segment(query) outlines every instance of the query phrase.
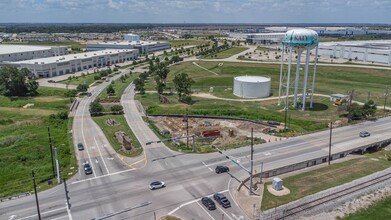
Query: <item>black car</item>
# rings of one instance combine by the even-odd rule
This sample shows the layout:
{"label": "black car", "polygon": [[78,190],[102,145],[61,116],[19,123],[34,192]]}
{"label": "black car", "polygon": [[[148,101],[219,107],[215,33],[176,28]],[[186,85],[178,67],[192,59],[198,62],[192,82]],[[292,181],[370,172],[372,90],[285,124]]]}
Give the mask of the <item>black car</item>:
{"label": "black car", "polygon": [[367,131],[361,131],[359,134],[360,137],[366,137],[370,136],[370,133]]}
{"label": "black car", "polygon": [[201,200],[203,205],[209,209],[207,210],[215,210],[216,208],[215,204],[212,199],[211,199],[207,197],[203,197]]}
{"label": "black car", "polygon": [[217,174],[224,173],[225,172],[229,172],[229,168],[226,166],[222,166],[218,165],[220,166],[216,166],[215,171]]}
{"label": "black car", "polygon": [[213,197],[219,204],[225,208],[227,208],[231,207],[230,201],[222,194],[220,193],[215,193]]}
{"label": "black car", "polygon": [[84,170],[86,175],[92,174],[93,173],[91,165],[89,163],[85,163],[84,166]]}
{"label": "black car", "polygon": [[48,80],[48,83],[55,83],[55,81],[53,80]]}
{"label": "black car", "polygon": [[78,145],[78,150],[80,151],[84,150],[84,145],[82,143],[78,143],[77,147]]}

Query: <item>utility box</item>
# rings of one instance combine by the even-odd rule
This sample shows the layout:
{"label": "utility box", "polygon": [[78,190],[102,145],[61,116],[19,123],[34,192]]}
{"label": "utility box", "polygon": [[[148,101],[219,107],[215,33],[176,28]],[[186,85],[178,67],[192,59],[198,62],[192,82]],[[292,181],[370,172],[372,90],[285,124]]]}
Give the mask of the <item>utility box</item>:
{"label": "utility box", "polygon": [[276,177],[277,178],[273,178],[272,184],[272,188],[277,191],[282,190],[283,188],[283,182],[280,178]]}

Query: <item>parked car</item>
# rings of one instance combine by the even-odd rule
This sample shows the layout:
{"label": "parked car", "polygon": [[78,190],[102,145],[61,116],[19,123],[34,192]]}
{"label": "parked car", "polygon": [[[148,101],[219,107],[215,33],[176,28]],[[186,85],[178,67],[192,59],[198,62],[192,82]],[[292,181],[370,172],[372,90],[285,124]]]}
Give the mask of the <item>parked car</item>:
{"label": "parked car", "polygon": [[361,131],[359,134],[360,137],[366,137],[370,136],[370,133],[367,131]]}
{"label": "parked car", "polygon": [[55,83],[55,81],[53,80],[48,80],[48,83]]}
{"label": "parked car", "polygon": [[219,204],[225,208],[227,208],[231,207],[230,201],[222,194],[220,193],[215,193],[213,197]]}
{"label": "parked car", "polygon": [[217,174],[224,173],[225,172],[229,172],[229,168],[227,166],[223,166],[220,165],[216,166],[215,171]]}
{"label": "parked car", "polygon": [[79,151],[85,150],[84,149],[84,145],[82,143],[78,143],[78,145],[77,146]]}
{"label": "parked car", "polygon": [[87,163],[84,164],[84,170],[86,175],[92,174],[93,173],[91,165],[87,162]]}
{"label": "parked car", "polygon": [[165,187],[165,183],[161,181],[155,181],[153,182],[149,185],[150,190],[151,189],[152,190],[161,188]]}
{"label": "parked car", "polygon": [[201,200],[202,204],[206,207],[209,209],[207,210],[215,210],[216,208],[215,204],[212,199],[211,199],[207,197],[203,197]]}
{"label": "parked car", "polygon": [[91,92],[87,92],[86,95],[88,97],[89,97],[93,94]]}

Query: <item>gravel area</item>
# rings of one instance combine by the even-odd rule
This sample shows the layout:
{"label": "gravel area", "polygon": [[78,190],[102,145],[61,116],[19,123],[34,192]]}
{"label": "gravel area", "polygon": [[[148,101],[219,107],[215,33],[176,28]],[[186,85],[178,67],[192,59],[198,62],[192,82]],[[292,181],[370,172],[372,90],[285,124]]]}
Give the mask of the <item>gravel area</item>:
{"label": "gravel area", "polygon": [[[367,207],[374,202],[383,198],[387,195],[391,195],[391,179],[374,185],[332,201],[323,204],[307,211],[304,211],[295,216],[284,217],[284,219],[336,219],[338,215],[340,218],[346,214],[351,213],[361,208]],[[360,185],[365,182],[380,176],[391,173],[391,168],[389,168],[384,170],[336,187],[311,195],[276,208],[268,210],[262,213],[260,219],[282,219],[284,215],[284,211],[290,208],[319,199],[327,195],[333,194],[341,190],[349,188],[353,186]]]}

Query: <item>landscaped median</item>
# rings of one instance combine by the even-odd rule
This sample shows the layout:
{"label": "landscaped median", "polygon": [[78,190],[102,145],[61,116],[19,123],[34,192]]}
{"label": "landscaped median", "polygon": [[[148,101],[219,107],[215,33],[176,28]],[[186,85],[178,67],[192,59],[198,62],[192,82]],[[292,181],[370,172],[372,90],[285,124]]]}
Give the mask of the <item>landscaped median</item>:
{"label": "landscaped median", "polygon": [[114,150],[121,155],[129,157],[134,157],[140,155],[143,150],[138,140],[127,123],[123,115],[123,108],[120,103],[120,98],[126,88],[138,74],[127,74],[112,82],[105,90],[99,94],[98,98],[90,105],[90,110],[93,120],[97,123],[104,133]]}
{"label": "landscaped median", "polygon": [[270,193],[267,188],[271,183],[267,181],[264,185],[264,190],[261,209],[266,210],[286,204],[290,202],[321,191],[340,185],[385,169],[391,167],[391,161],[387,161],[391,156],[391,152],[383,150],[378,152],[367,154],[361,157],[338,163],[307,172],[304,172],[300,174],[283,178],[283,186],[290,190],[289,195],[279,196],[275,196]]}

